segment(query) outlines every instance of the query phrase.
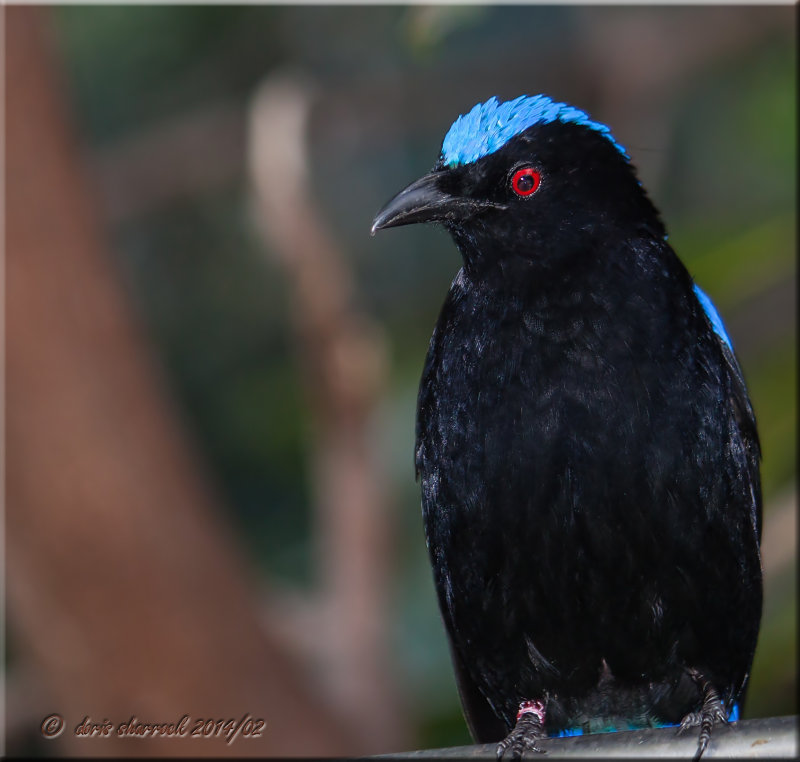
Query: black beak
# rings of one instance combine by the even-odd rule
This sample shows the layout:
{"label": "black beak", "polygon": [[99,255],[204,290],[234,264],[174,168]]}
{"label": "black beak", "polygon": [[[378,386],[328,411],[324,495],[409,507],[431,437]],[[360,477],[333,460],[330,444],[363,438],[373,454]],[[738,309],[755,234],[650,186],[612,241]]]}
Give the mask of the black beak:
{"label": "black beak", "polygon": [[505,208],[497,203],[453,195],[439,188],[444,171],[429,173],[412,183],[393,198],[379,211],[374,220],[371,230],[371,236],[381,229],[421,222],[453,222],[462,221],[482,211],[492,208]]}

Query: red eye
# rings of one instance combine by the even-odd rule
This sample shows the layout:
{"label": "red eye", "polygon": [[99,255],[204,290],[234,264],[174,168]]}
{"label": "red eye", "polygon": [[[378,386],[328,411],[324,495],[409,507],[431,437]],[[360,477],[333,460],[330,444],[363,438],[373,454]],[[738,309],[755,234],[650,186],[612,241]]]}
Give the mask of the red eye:
{"label": "red eye", "polygon": [[540,172],[532,168],[528,167],[517,170],[514,174],[511,182],[514,192],[521,197],[531,196],[539,187],[541,180],[541,176]]}

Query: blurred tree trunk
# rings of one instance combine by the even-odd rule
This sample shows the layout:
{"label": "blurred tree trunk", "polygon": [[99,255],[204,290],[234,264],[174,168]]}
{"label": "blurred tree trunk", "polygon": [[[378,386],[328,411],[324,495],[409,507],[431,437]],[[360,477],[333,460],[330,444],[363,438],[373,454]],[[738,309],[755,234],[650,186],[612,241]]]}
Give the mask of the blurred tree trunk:
{"label": "blurred tree trunk", "polygon": [[285,271],[290,292],[291,315],[306,397],[313,415],[314,431],[310,455],[314,494],[314,509],[319,585],[310,619],[319,626],[303,628],[309,634],[323,628],[326,638],[304,636],[299,630],[293,637],[319,665],[338,712],[372,753],[405,748],[410,740],[408,716],[395,679],[388,628],[391,558],[390,499],[375,448],[374,420],[388,375],[386,342],[378,326],[357,305],[350,263],[314,202],[308,143],[308,119],[316,96],[310,84],[290,75],[276,74],[264,81],[253,97],[249,115],[248,164],[254,188],[259,225],[267,246]]}
{"label": "blurred tree trunk", "polygon": [[[65,731],[44,752],[89,755],[310,755],[359,753],[358,744],[340,730],[303,675],[259,623],[249,585],[233,541],[167,402],[162,385],[118,283],[82,170],[80,151],[65,105],[44,9],[18,6],[6,12],[7,130],[6,278],[7,596],[14,660],[42,686],[30,699],[36,733],[42,718],[56,711],[65,717]],[[149,722],[176,722],[184,713],[198,719],[238,719],[247,713],[267,721],[260,739],[239,738],[231,745],[209,739],[76,738],[72,730],[82,720],[124,722],[132,715]]]}

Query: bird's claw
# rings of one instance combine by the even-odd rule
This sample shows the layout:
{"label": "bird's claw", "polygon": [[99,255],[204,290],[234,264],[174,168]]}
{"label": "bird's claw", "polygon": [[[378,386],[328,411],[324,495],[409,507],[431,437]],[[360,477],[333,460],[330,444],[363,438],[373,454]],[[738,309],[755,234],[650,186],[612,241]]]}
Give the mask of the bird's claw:
{"label": "bird's claw", "polygon": [[[702,711],[700,712],[692,712],[686,715],[682,720],[678,728],[677,733],[679,735],[691,728],[701,726],[706,716]],[[733,728],[736,726],[730,724],[720,703],[719,707],[714,706],[711,712],[711,720],[712,724],[721,723],[728,725]]]}
{"label": "bird's claw", "polygon": [[694,762],[700,759],[708,747],[710,740],[713,726],[718,723],[729,725],[728,718],[723,704],[717,692],[709,682],[698,673],[692,670],[691,676],[699,685],[703,693],[703,703],[700,711],[688,713],[682,720],[676,733],[680,735],[690,728],[700,727],[697,750],[694,757]]}
{"label": "bird's claw", "polygon": [[525,752],[546,753],[544,749],[537,746],[537,740],[545,737],[544,726],[544,707],[542,703],[537,701],[526,701],[521,704],[515,727],[508,736],[499,743],[497,749],[497,760],[521,760]]}
{"label": "bird's claw", "polygon": [[537,737],[532,737],[523,733],[517,732],[517,726],[509,735],[498,744],[497,751],[497,759],[505,762],[508,760],[522,760],[524,753],[530,752],[543,754],[547,752],[536,744]]}

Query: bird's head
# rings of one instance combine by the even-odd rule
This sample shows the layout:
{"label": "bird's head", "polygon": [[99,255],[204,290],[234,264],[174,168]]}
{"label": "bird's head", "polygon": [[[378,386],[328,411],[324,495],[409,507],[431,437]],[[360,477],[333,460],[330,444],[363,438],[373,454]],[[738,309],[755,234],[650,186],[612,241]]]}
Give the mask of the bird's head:
{"label": "bird's head", "polygon": [[373,221],[372,231],[419,222],[439,222],[450,231],[470,270],[502,270],[511,274],[531,265],[549,266],[585,252],[598,250],[593,243],[615,235],[664,237],[664,228],[655,209],[637,179],[625,149],[615,140],[607,126],[591,120],[585,112],[541,95],[521,97],[502,103],[493,97],[457,119],[444,138],[439,159],[431,172],[408,186],[386,204]]}

